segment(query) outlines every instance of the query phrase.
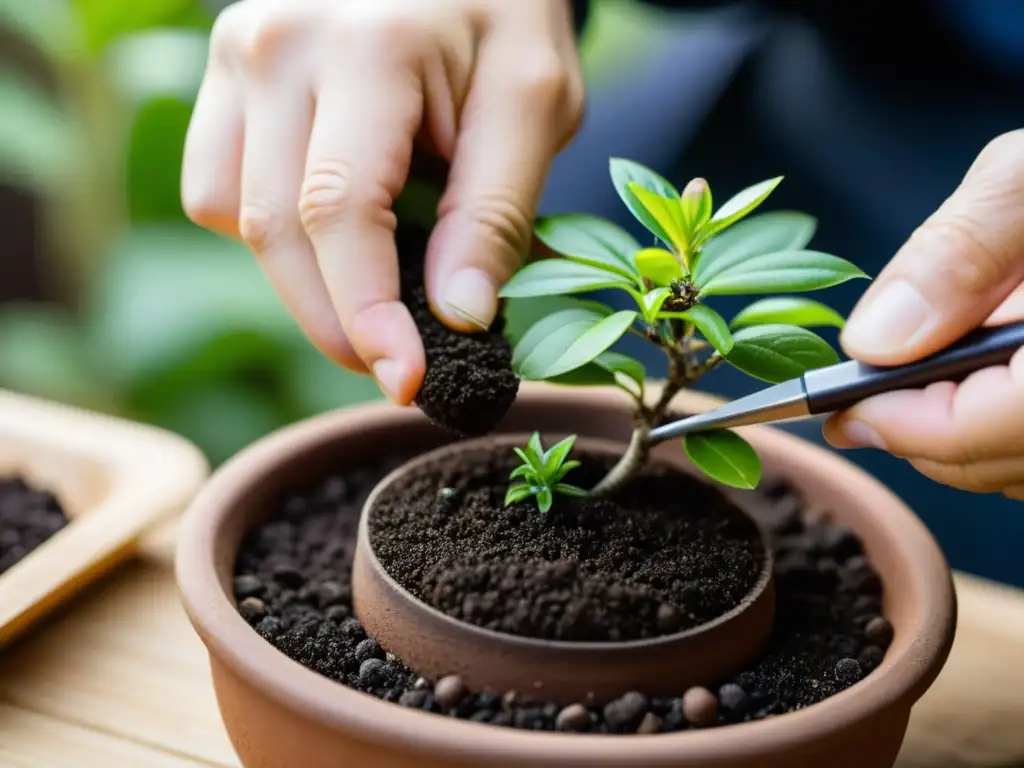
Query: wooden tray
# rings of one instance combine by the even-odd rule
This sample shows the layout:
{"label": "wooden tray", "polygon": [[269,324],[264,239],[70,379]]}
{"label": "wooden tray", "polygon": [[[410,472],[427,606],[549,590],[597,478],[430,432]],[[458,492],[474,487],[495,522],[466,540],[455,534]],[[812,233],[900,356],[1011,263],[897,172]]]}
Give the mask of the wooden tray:
{"label": "wooden tray", "polygon": [[197,448],[183,438],[158,429],[0,390],[0,475],[18,474],[33,486],[55,493],[72,521],[0,577],[0,647],[7,643],[54,607],[130,555],[141,535],[167,516],[182,511],[209,474],[207,462]]}

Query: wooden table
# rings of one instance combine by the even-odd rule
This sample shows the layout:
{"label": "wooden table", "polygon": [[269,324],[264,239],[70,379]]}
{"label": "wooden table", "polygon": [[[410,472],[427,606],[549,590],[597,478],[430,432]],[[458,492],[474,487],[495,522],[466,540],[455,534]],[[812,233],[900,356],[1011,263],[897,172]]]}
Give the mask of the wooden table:
{"label": "wooden table", "polygon": [[[189,625],[179,605],[169,560],[174,531],[165,531],[146,542],[142,558],[121,569],[0,656],[0,766],[7,768],[181,768],[203,766],[235,768],[239,765],[221,725],[209,679],[205,651]],[[900,768],[1024,767],[1024,593],[964,575],[957,576],[961,618],[952,657],[938,681],[916,708],[899,764]]]}

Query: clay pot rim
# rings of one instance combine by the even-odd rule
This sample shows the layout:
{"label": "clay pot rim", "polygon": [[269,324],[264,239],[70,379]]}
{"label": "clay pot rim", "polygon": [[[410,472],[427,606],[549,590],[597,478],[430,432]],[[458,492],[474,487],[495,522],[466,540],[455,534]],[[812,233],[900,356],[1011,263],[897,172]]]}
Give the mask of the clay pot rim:
{"label": "clay pot rim", "polygon": [[[176,557],[176,575],[185,610],[195,629],[217,661],[270,698],[325,727],[356,731],[370,743],[388,745],[399,733],[405,747],[452,759],[503,762],[513,752],[518,760],[546,760],[548,765],[615,765],[626,757],[652,766],[677,764],[682,759],[714,761],[752,758],[801,745],[809,734],[838,732],[889,707],[916,700],[936,678],[952,644],[956,610],[952,579],[942,554],[924,526],[898,497],[861,469],[816,446],[768,427],[749,427],[738,430],[759,449],[778,454],[785,451],[794,465],[815,465],[820,472],[857,486],[860,503],[885,510],[876,519],[908,563],[906,588],[919,597],[911,620],[890,646],[882,665],[855,685],[817,704],[781,716],[717,728],[638,737],[598,734],[570,734],[524,731],[468,722],[404,708],[347,687],[302,666],[266,642],[242,618],[220,580],[215,563],[219,539],[236,505],[250,492],[264,468],[328,442],[359,426],[407,424],[409,415],[387,404],[377,404],[331,413],[300,422],[257,441],[223,465],[193,503],[181,527]],[[543,397],[570,407],[582,397],[610,408],[628,408],[628,400],[618,390],[592,388],[587,391],[524,383],[518,397]],[[699,401],[705,408],[709,403],[699,395],[685,393]]]}
{"label": "clay pot rim", "polygon": [[[477,448],[507,447],[524,444],[530,433],[502,433],[450,443],[419,455],[389,473],[376,485],[364,504],[359,521],[358,542],[370,566],[396,593],[400,595],[420,613],[428,615],[434,620],[462,633],[476,635],[493,644],[516,650],[547,650],[570,654],[578,652],[632,653],[662,646],[682,644],[718,629],[748,610],[765,596],[773,575],[774,560],[767,534],[738,503],[729,499],[758,529],[764,550],[765,560],[752,588],[735,607],[705,623],[680,632],[631,641],[599,642],[561,641],[514,635],[485,628],[453,618],[419,599],[393,578],[380,561],[371,543],[369,527],[369,511],[382,492],[395,481],[438,459]],[[626,442],[579,436],[574,446],[599,453],[620,455],[626,447]]]}

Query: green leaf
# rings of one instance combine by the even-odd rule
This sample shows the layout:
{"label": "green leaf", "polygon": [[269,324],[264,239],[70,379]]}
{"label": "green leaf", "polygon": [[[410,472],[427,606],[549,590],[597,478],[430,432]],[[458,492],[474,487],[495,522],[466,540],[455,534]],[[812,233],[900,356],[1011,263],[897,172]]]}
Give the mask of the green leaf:
{"label": "green leaf", "polygon": [[713,204],[711,190],[706,180],[697,178],[688,183],[681,194],[681,204],[688,231],[692,233],[697,232],[710,220],[713,212]]}
{"label": "green leaf", "polygon": [[714,347],[723,355],[727,355],[733,348],[733,338],[727,322],[720,314],[707,305],[698,304],[683,312],[668,312],[660,313],[659,317],[683,319],[693,323]]}
{"label": "green leaf", "polygon": [[535,431],[531,436],[527,444],[526,451],[527,455],[531,457],[533,465],[543,474],[544,458],[544,452],[539,433]]}
{"label": "green leaf", "polygon": [[546,296],[585,292],[614,287],[633,287],[633,282],[622,276],[595,267],[561,258],[547,258],[528,264],[517,272],[512,277],[500,290],[499,294],[501,298]]}
{"label": "green leaf", "polygon": [[611,158],[610,163],[610,172],[613,183],[620,197],[636,219],[658,238],[666,243],[671,243],[671,239],[628,186],[633,182],[646,190],[662,197],[678,199],[679,193],[674,186],[658,174],[636,162],[619,158]]}
{"label": "green leaf", "polygon": [[619,339],[636,319],[638,313],[626,310],[618,312],[595,323],[584,320],[560,327],[538,343],[516,369],[524,379],[540,380],[560,375],[592,361]]}
{"label": "green leaf", "polygon": [[563,464],[572,448],[576,438],[575,436],[569,436],[553,446],[543,455],[544,476],[549,477]]}
{"label": "green leaf", "polygon": [[725,295],[812,291],[837,285],[853,279],[868,278],[866,274],[852,263],[832,255],[809,250],[770,253],[758,256],[718,273],[700,288],[702,295]]}
{"label": "green leaf", "polygon": [[509,477],[510,480],[520,478],[534,479],[535,471],[533,468],[525,464],[516,467],[510,474]]}
{"label": "green leaf", "polygon": [[545,487],[538,489],[536,494],[539,511],[544,514],[549,512],[553,504],[553,495],[551,489]]}
{"label": "green leaf", "polygon": [[613,386],[617,384],[615,376],[612,372],[592,362],[578,368],[558,376],[546,378],[547,382],[558,385],[575,386]]}
{"label": "green leaf", "polygon": [[505,323],[503,334],[514,347],[519,344],[524,335],[537,323],[546,317],[566,309],[587,309],[601,317],[610,315],[615,311],[600,303],[567,296],[543,296],[536,297],[509,299],[503,302]]}
{"label": "green leaf", "polygon": [[688,247],[689,233],[686,221],[678,197],[665,197],[650,191],[635,182],[631,182],[627,187],[659,225],[661,229],[669,238],[667,242],[672,245],[680,252],[685,252]]}
{"label": "green leaf", "polygon": [[657,286],[668,286],[675,280],[682,278],[684,274],[683,268],[675,256],[670,251],[660,248],[647,248],[639,251],[636,255],[636,264],[641,275],[649,279]]}
{"label": "green leaf", "polygon": [[514,447],[513,450],[524,463],[527,466],[533,470],[539,472],[541,468],[540,460],[535,460],[529,451],[529,449],[525,450],[518,447]]}
{"label": "green leaf", "polygon": [[804,213],[788,211],[780,211],[760,214],[740,222],[706,242],[693,268],[694,282],[699,288],[718,273],[754,257],[773,252],[804,249],[812,239],[817,227],[816,219]]}
{"label": "green leaf", "polygon": [[728,362],[751,376],[770,383],[779,383],[802,376],[806,371],[838,363],[839,357],[829,344],[811,331],[791,325],[772,324],[756,326],[740,330],[734,336],[734,346],[727,358]]}
{"label": "green leaf", "polygon": [[504,500],[505,506],[524,500],[533,494],[533,490],[531,486],[524,484],[517,484],[509,487]]}
{"label": "green leaf", "polygon": [[644,295],[641,302],[644,321],[652,326],[656,321],[657,316],[666,300],[671,296],[671,289],[663,287],[652,290]]}
{"label": "green leaf", "polygon": [[620,353],[608,351],[596,357],[593,363],[614,374],[620,374],[636,382],[642,388],[646,377],[645,366],[637,360]]}
{"label": "green leaf", "polygon": [[592,216],[581,214],[566,214],[540,218],[535,225],[535,233],[538,239],[551,249],[571,260],[618,274],[631,280],[638,278],[640,274],[634,261],[634,254],[641,248],[638,242],[627,232],[611,222]]}
{"label": "green leaf", "polygon": [[574,497],[585,497],[588,493],[583,489],[573,485],[564,483],[557,483],[553,488],[554,491],[563,495]]}
{"label": "green leaf", "polygon": [[569,471],[581,466],[581,462],[576,460],[571,460],[566,462],[553,473],[549,479],[549,483],[557,483],[563,479],[567,475]]}
{"label": "green leaf", "polygon": [[[513,369],[520,373],[523,363],[541,343],[549,343],[553,335],[563,336],[570,339],[581,334],[607,316],[587,307],[570,307],[550,314],[540,319],[524,333],[514,348],[512,362]],[[575,331],[569,332],[570,327]]]}
{"label": "green leaf", "polygon": [[751,445],[736,433],[728,430],[712,430],[689,434],[684,439],[685,450],[690,460],[714,480],[732,487],[744,489],[755,489],[759,483],[762,475],[762,467],[759,457]]}
{"label": "green leaf", "polygon": [[803,327],[816,327],[820,326],[842,328],[846,322],[843,316],[830,307],[819,302],[801,297],[774,297],[757,301],[740,311],[732,320],[731,327],[736,328],[765,324],[785,324]]}
{"label": "green leaf", "polygon": [[738,193],[731,198],[713,215],[701,234],[705,238],[728,227],[743,218],[759,206],[784,179],[780,176],[751,186]]}

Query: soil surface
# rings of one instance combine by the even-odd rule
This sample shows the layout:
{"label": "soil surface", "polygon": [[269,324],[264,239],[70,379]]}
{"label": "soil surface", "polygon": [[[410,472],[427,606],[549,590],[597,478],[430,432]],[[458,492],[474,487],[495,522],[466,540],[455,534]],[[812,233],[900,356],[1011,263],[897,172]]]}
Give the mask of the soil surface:
{"label": "soil surface", "polygon": [[519,377],[511,370],[512,348],[502,334],[504,319],[501,313],[488,330],[475,333],[461,333],[451,330],[436,318],[427,301],[423,271],[426,236],[415,230],[403,227],[397,234],[401,265],[401,295],[419,330],[424,345],[427,364],[425,378],[415,403],[432,421],[456,435],[475,436],[486,434],[502,419],[515,400],[519,386]]}
{"label": "soil surface", "polygon": [[[688,629],[716,618],[740,604],[751,593],[765,564],[761,531],[715,487],[667,467],[650,468],[609,499],[558,497],[548,515],[540,514],[532,498],[505,508],[503,501],[510,471],[521,463],[510,448],[490,453],[478,451],[444,458],[401,485],[396,484],[380,497],[370,521],[371,544],[388,573],[417,597],[453,617],[486,628],[517,635],[565,641],[613,642],[649,638]],[[599,482],[613,462],[572,454],[585,462],[565,479],[587,489]]]}
{"label": "soil surface", "polygon": [[56,498],[50,493],[31,488],[22,479],[15,477],[0,477],[0,575],[12,567],[67,524],[68,519]]}
{"label": "soil surface", "polygon": [[403,460],[399,457],[378,465],[350,468],[315,487],[284,499],[279,513],[249,535],[237,559],[234,588],[240,612],[262,637],[293,659],[331,679],[397,704],[483,723],[528,729],[607,733],[659,733],[740,722],[786,713],[819,702],[852,685],[879,665],[891,640],[892,628],[882,615],[882,587],[854,534],[823,519],[805,520],[803,501],[783,482],[764,480],[749,509],[770,528],[777,573],[777,614],[770,644],[763,658],[744,672],[707,690],[697,687],[673,697],[648,698],[641,692],[630,693],[602,708],[575,704],[561,709],[552,703],[521,702],[514,691],[501,696],[467,691],[456,679],[426,680],[383,651],[351,615],[351,567],[361,506],[375,483]]}

